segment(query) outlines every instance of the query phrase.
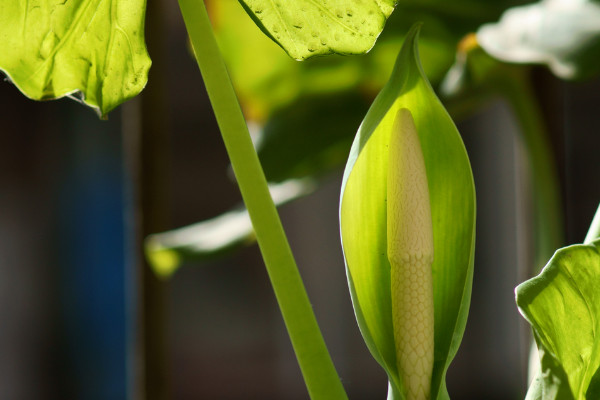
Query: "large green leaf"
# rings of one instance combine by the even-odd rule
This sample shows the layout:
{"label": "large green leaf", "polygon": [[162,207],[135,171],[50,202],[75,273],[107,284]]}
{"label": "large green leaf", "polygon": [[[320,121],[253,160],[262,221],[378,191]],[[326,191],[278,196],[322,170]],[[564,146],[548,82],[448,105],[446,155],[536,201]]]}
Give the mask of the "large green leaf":
{"label": "large green leaf", "polygon": [[51,0],[19,1],[5,0],[0,3],[0,68],[25,95],[36,100],[52,99],[67,96],[75,96],[104,115],[124,101],[137,95],[146,85],[148,71],[151,63],[144,43],[144,28],[145,0]]}
{"label": "large green leaf", "polygon": [[600,331],[600,246],[600,239],[586,245],[574,245],[558,250],[540,274],[516,287],[516,300],[520,311],[533,327],[535,337],[541,355],[542,379],[529,390],[538,396],[530,394],[531,398],[564,400],[563,399],[587,400],[600,398],[600,341],[598,335]]}
{"label": "large green leaf", "polygon": [[475,221],[475,198],[474,185],[469,161],[458,131],[429,84],[420,65],[417,48],[418,28],[413,28],[408,34],[389,81],[374,102],[357,133],[346,168],[343,181],[340,214],[342,239],[351,294],[359,326],[367,345],[375,358],[387,372],[394,397],[404,390],[397,372],[391,307],[390,266],[387,255],[386,216],[388,145],[395,115],[399,109],[406,108],[412,113],[423,151],[428,181],[433,225],[434,248],[433,277],[435,339],[434,344],[434,361],[431,394],[431,399],[448,399],[445,383],[446,371],[458,348],[464,331],[469,306],[473,268]]}
{"label": "large green leaf", "polygon": [[387,18],[392,12],[397,0],[296,0],[292,1],[276,0],[240,0],[240,2],[259,27],[288,53],[293,59],[302,60],[317,55],[337,53],[342,54],[359,54],[364,53],[371,49],[384,26]]}
{"label": "large green leaf", "polygon": [[503,61],[521,63],[538,63],[547,65],[557,77],[568,79],[576,79],[588,77],[600,72],[600,3],[596,1],[576,0],[543,0],[534,4],[508,9],[497,23],[484,25],[476,33],[482,47],[493,56]]}

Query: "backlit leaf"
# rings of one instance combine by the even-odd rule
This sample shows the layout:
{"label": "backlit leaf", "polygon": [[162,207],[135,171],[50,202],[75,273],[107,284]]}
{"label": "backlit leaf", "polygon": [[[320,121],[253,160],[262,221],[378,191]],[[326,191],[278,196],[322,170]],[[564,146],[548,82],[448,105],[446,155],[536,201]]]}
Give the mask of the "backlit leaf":
{"label": "backlit leaf", "polygon": [[384,26],[387,18],[393,10],[397,0],[240,0],[240,2],[259,27],[288,53],[294,59],[301,60],[317,55],[336,53],[341,54],[359,54],[364,53],[371,49]]}
{"label": "backlit leaf", "polygon": [[541,357],[542,379],[538,385],[529,390],[540,393],[539,398],[543,400],[553,400],[574,399],[579,400],[600,398],[600,341],[598,337],[600,330],[600,246],[600,239],[586,245],[574,245],[558,250],[543,270],[538,276],[523,283],[516,288],[516,300],[520,311],[532,326]]}
{"label": "backlit leaf", "polygon": [[150,63],[144,40],[144,26],[145,0],[49,0],[15,1],[10,0],[0,2],[0,68],[25,95],[35,100],[45,100],[68,96],[75,96],[104,115],[124,101],[137,95],[145,86]]}

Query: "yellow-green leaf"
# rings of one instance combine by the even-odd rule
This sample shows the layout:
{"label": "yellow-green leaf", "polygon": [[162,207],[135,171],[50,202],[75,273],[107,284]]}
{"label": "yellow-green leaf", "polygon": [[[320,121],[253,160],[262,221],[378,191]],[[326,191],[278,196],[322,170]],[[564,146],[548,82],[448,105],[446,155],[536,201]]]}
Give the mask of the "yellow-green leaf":
{"label": "yellow-green leaf", "polygon": [[255,0],[241,0],[239,1],[261,29],[287,52],[294,59],[301,60],[314,56],[334,53],[343,54],[359,54],[364,53],[371,49],[384,26],[387,18],[392,12],[397,0]]}
{"label": "yellow-green leaf", "polygon": [[392,312],[391,278],[387,239],[388,151],[394,123],[398,110],[404,108],[411,112],[422,149],[428,183],[433,231],[434,260],[432,265],[434,316],[434,361],[431,382],[431,399],[448,399],[445,381],[446,371],[459,346],[465,327],[470,298],[473,267],[475,220],[475,191],[469,160],[457,129],[433,91],[423,72],[419,61],[417,45],[418,28],[413,26],[399,55],[390,80],[375,100],[357,133],[345,171],[340,204],[340,217],[342,240],[351,295],[360,329],[367,344],[374,357],[387,372],[390,382],[390,399],[405,399],[405,387],[398,371]]}
{"label": "yellow-green leaf", "polygon": [[541,400],[555,400],[571,399],[580,400],[600,398],[600,343],[598,336],[600,325],[600,239],[587,244],[569,246],[557,251],[543,270],[538,276],[523,283],[516,288],[516,302],[522,314],[532,326],[540,353],[541,372],[538,384],[530,389],[530,393],[537,393]]}
{"label": "yellow-green leaf", "polygon": [[148,71],[151,63],[144,43],[144,28],[145,0],[46,0],[14,1],[10,0],[0,2],[0,69],[6,73],[11,81],[28,97],[38,100],[52,99],[67,96],[75,96],[104,115],[124,101],[137,95],[146,85]]}

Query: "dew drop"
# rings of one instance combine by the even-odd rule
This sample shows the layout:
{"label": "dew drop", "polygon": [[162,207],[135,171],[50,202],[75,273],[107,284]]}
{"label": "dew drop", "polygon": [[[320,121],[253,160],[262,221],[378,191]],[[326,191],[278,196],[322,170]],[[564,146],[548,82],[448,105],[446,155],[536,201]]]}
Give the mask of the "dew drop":
{"label": "dew drop", "polygon": [[336,16],[339,18],[343,18],[343,14],[344,15],[342,10],[341,9],[337,9],[336,12]]}
{"label": "dew drop", "polygon": [[314,31],[312,31],[311,34],[312,37],[314,38],[318,37],[318,32]]}

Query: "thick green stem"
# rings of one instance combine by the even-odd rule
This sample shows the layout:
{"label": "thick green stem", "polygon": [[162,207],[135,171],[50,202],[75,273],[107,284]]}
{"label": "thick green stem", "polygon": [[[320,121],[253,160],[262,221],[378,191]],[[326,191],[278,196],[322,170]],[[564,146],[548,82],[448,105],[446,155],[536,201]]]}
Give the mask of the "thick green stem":
{"label": "thick green stem", "polygon": [[249,213],[274,291],[311,398],[316,399],[343,399],[347,397],[328,352],[311,306],[274,204],[268,190],[266,179],[249,135],[248,129],[223,60],[219,51],[204,3],[200,0],[179,0],[186,27],[222,134],[242,196]]}
{"label": "thick green stem", "polygon": [[591,243],[593,241],[599,238],[600,238],[600,205],[599,205],[589,229],[584,241],[585,244]]}
{"label": "thick green stem", "polygon": [[564,245],[564,227],[560,186],[553,155],[541,114],[531,87],[526,77],[520,76],[518,80],[513,76],[501,81],[500,90],[509,102],[521,126],[522,135],[533,174],[532,184],[533,188],[535,224],[535,266],[537,270],[541,269],[547,262],[555,251]]}

